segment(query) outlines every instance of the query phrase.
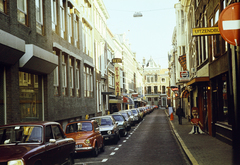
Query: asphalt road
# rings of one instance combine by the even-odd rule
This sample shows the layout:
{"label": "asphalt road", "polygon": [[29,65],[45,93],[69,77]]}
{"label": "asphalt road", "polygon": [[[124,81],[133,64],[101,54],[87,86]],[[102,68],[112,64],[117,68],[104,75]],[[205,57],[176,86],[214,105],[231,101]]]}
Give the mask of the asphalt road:
{"label": "asphalt road", "polygon": [[156,109],[152,113],[147,115],[142,122],[132,128],[128,136],[121,138],[117,145],[109,143],[107,143],[105,148],[105,152],[99,154],[99,156],[95,158],[90,156],[90,154],[85,154],[77,155],[75,159],[75,165],[99,164],[110,165],[147,165],[145,164],[153,165],[157,164],[170,165],[190,165],[190,164],[186,156],[182,150],[173,132],[169,122],[168,118],[163,110]]}

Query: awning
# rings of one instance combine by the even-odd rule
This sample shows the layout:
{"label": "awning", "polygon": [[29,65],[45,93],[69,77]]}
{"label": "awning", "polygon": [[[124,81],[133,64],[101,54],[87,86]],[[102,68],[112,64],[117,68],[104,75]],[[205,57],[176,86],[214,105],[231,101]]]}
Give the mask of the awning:
{"label": "awning", "polygon": [[178,91],[178,88],[171,88],[173,92],[174,91]]}
{"label": "awning", "polygon": [[109,103],[123,103],[123,100],[115,99],[109,99]]}
{"label": "awning", "polygon": [[129,104],[130,105],[134,105],[134,103],[133,99],[127,96],[123,96],[123,103]]}
{"label": "awning", "polygon": [[188,82],[187,85],[190,86],[196,83],[202,82],[206,82],[210,81],[209,78],[210,77],[198,77],[196,78],[195,78]]}
{"label": "awning", "polygon": [[189,91],[187,90],[185,90],[181,93],[180,98],[188,98],[189,94]]}

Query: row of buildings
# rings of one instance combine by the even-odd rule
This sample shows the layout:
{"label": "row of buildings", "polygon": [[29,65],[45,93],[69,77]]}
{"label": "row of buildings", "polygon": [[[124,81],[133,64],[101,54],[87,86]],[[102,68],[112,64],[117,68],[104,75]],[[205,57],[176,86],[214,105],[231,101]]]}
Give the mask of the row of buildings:
{"label": "row of buildings", "polygon": [[235,0],[179,0],[179,3],[175,4],[176,20],[176,25],[172,39],[173,49],[169,56],[169,66],[171,79],[170,82],[172,88],[170,96],[173,98],[171,103],[175,102],[183,107],[186,117],[191,119],[191,108],[197,106],[200,120],[203,125],[203,130],[210,135],[215,137],[239,149],[239,109],[238,86],[239,82],[237,77],[239,70],[238,56],[237,47],[228,43],[221,37],[220,33],[213,35],[193,35],[193,28],[203,28],[216,27],[220,24],[219,17],[222,11],[228,6],[239,1]]}
{"label": "row of buildings", "polygon": [[0,125],[16,122],[35,121],[49,120],[60,122],[64,127],[68,122],[94,116],[107,114],[112,112],[115,106],[119,109],[124,109],[151,104],[159,105],[165,107],[167,103],[167,87],[169,83],[168,69],[163,69],[151,58],[146,61],[145,59],[140,63],[136,61],[136,54],[132,51],[125,34],[113,35],[111,31],[107,26],[107,22],[109,15],[102,0],[18,0],[17,2],[8,0],[0,1]]}

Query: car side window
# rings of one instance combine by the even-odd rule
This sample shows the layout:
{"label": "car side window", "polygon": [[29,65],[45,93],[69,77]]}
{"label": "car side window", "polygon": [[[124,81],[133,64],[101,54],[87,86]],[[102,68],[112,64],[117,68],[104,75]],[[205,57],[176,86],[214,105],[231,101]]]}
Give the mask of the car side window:
{"label": "car side window", "polygon": [[45,132],[45,136],[46,142],[49,142],[50,139],[53,139],[53,136],[51,126],[49,125],[50,126],[46,126]]}
{"label": "car side window", "polygon": [[53,130],[53,133],[54,137],[56,140],[63,139],[64,139],[64,136],[60,130],[59,126],[55,125],[52,126]]}

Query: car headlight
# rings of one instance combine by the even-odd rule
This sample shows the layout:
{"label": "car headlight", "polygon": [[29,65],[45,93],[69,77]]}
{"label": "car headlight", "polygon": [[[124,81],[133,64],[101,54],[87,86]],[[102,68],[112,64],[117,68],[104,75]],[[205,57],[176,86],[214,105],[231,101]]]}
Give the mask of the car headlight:
{"label": "car headlight", "polygon": [[86,139],[85,142],[86,144],[90,144],[90,140],[88,139]]}
{"label": "car headlight", "polygon": [[110,129],[107,133],[110,135],[112,133]]}
{"label": "car headlight", "polygon": [[8,161],[8,165],[24,165],[24,164],[23,160],[19,159],[18,160],[14,160]]}

